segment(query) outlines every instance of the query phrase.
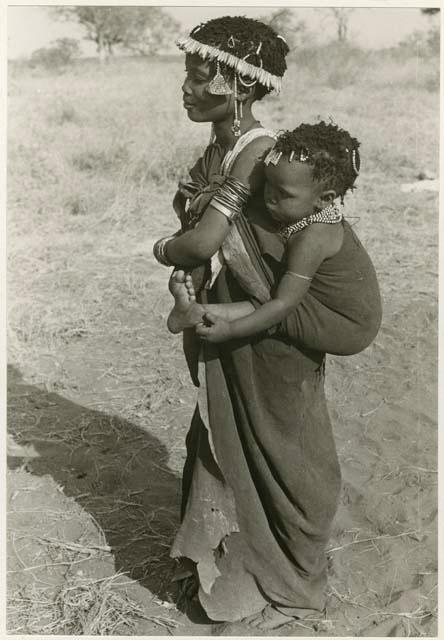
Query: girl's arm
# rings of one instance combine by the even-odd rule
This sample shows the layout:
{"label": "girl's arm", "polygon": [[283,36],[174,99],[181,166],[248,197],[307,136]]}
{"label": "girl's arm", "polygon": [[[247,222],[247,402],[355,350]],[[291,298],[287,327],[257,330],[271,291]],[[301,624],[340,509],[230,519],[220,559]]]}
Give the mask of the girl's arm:
{"label": "girl's arm", "polygon": [[[231,220],[213,206],[210,202],[198,224],[192,229],[168,241],[165,250],[167,259],[176,266],[190,267],[201,264],[213,256],[218,250],[229,232]],[[274,142],[272,138],[266,136],[256,139],[249,143],[237,158],[229,174],[247,186],[251,193],[255,193],[263,183],[263,171],[262,158]]]}
{"label": "girl's arm", "polygon": [[236,310],[239,314],[238,319],[226,318],[225,313],[222,318],[218,318],[216,307],[221,305],[206,305],[207,311],[205,316],[206,324],[198,325],[196,331],[204,339],[214,342],[220,342],[231,339],[255,335],[266,330],[282,321],[299,303],[309,288],[310,282],[323,260],[332,255],[332,248],[335,244],[336,231],[326,224],[315,224],[290,237],[287,247],[287,269],[278,286],[275,298],[244,317],[239,317],[241,312],[248,310],[246,305]]}
{"label": "girl's arm", "polygon": [[175,266],[188,267],[193,267],[203,263],[216,253],[228,233],[230,226],[230,220],[209,204],[198,224],[194,228],[168,240],[165,250],[167,260]]}

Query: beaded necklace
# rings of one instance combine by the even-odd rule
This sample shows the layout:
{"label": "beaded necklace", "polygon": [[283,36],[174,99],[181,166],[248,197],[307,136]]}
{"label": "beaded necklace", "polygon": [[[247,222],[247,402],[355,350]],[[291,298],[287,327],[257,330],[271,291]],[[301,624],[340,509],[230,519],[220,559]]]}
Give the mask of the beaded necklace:
{"label": "beaded necklace", "polygon": [[294,234],[302,230],[308,226],[315,223],[321,223],[334,224],[343,221],[343,214],[335,204],[331,204],[320,211],[309,215],[288,226],[283,225],[279,228],[278,232],[280,236],[287,240]]}

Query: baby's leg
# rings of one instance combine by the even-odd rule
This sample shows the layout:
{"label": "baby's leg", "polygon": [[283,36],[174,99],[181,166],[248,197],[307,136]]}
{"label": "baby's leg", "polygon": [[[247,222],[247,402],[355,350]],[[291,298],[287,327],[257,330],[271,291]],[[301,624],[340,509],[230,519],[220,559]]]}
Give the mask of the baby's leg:
{"label": "baby's leg", "polygon": [[175,300],[174,306],[168,317],[167,324],[169,331],[173,333],[178,333],[182,331],[186,328],[192,327],[202,321],[204,310],[196,301],[195,292],[190,274],[181,270],[173,272],[169,282],[169,289]]}
{"label": "baby's leg", "polygon": [[192,282],[194,289],[196,295],[198,295],[205,285],[211,275],[210,269],[208,265],[204,264],[193,268],[189,274],[191,276]]}
{"label": "baby's leg", "polygon": [[278,332],[293,341],[298,345],[311,349],[336,355],[354,355],[368,347],[378,332],[380,321],[378,313],[363,315],[360,318],[357,312],[355,319],[351,319],[331,309],[323,304],[310,293],[307,293],[301,302],[296,308],[279,326]]}

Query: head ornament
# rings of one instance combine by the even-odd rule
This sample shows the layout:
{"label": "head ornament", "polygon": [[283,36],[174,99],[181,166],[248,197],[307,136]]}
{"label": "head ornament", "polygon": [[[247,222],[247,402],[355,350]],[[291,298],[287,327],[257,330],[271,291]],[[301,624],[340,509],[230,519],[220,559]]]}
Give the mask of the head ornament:
{"label": "head ornament", "polygon": [[238,74],[239,80],[246,87],[252,86],[257,82],[265,87],[278,93],[282,87],[282,78],[286,69],[285,56],[289,50],[284,38],[276,34],[271,27],[253,19],[242,17],[227,16],[209,21],[194,28],[187,37],[180,38],[177,42],[178,47],[187,54],[196,54],[204,60],[215,61],[232,69]]}

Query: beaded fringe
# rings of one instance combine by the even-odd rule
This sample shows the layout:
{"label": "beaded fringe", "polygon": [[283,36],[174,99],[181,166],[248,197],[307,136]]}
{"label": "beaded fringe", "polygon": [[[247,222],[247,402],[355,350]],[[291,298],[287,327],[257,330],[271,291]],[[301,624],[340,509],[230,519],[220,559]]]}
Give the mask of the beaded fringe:
{"label": "beaded fringe", "polygon": [[178,39],[176,44],[182,50],[190,54],[197,54],[204,59],[208,58],[211,60],[215,59],[233,68],[242,75],[246,75],[254,79],[267,88],[273,88],[278,94],[281,90],[282,86],[282,78],[264,70],[263,68],[257,67],[229,53],[212,46],[204,44],[190,37]]}

